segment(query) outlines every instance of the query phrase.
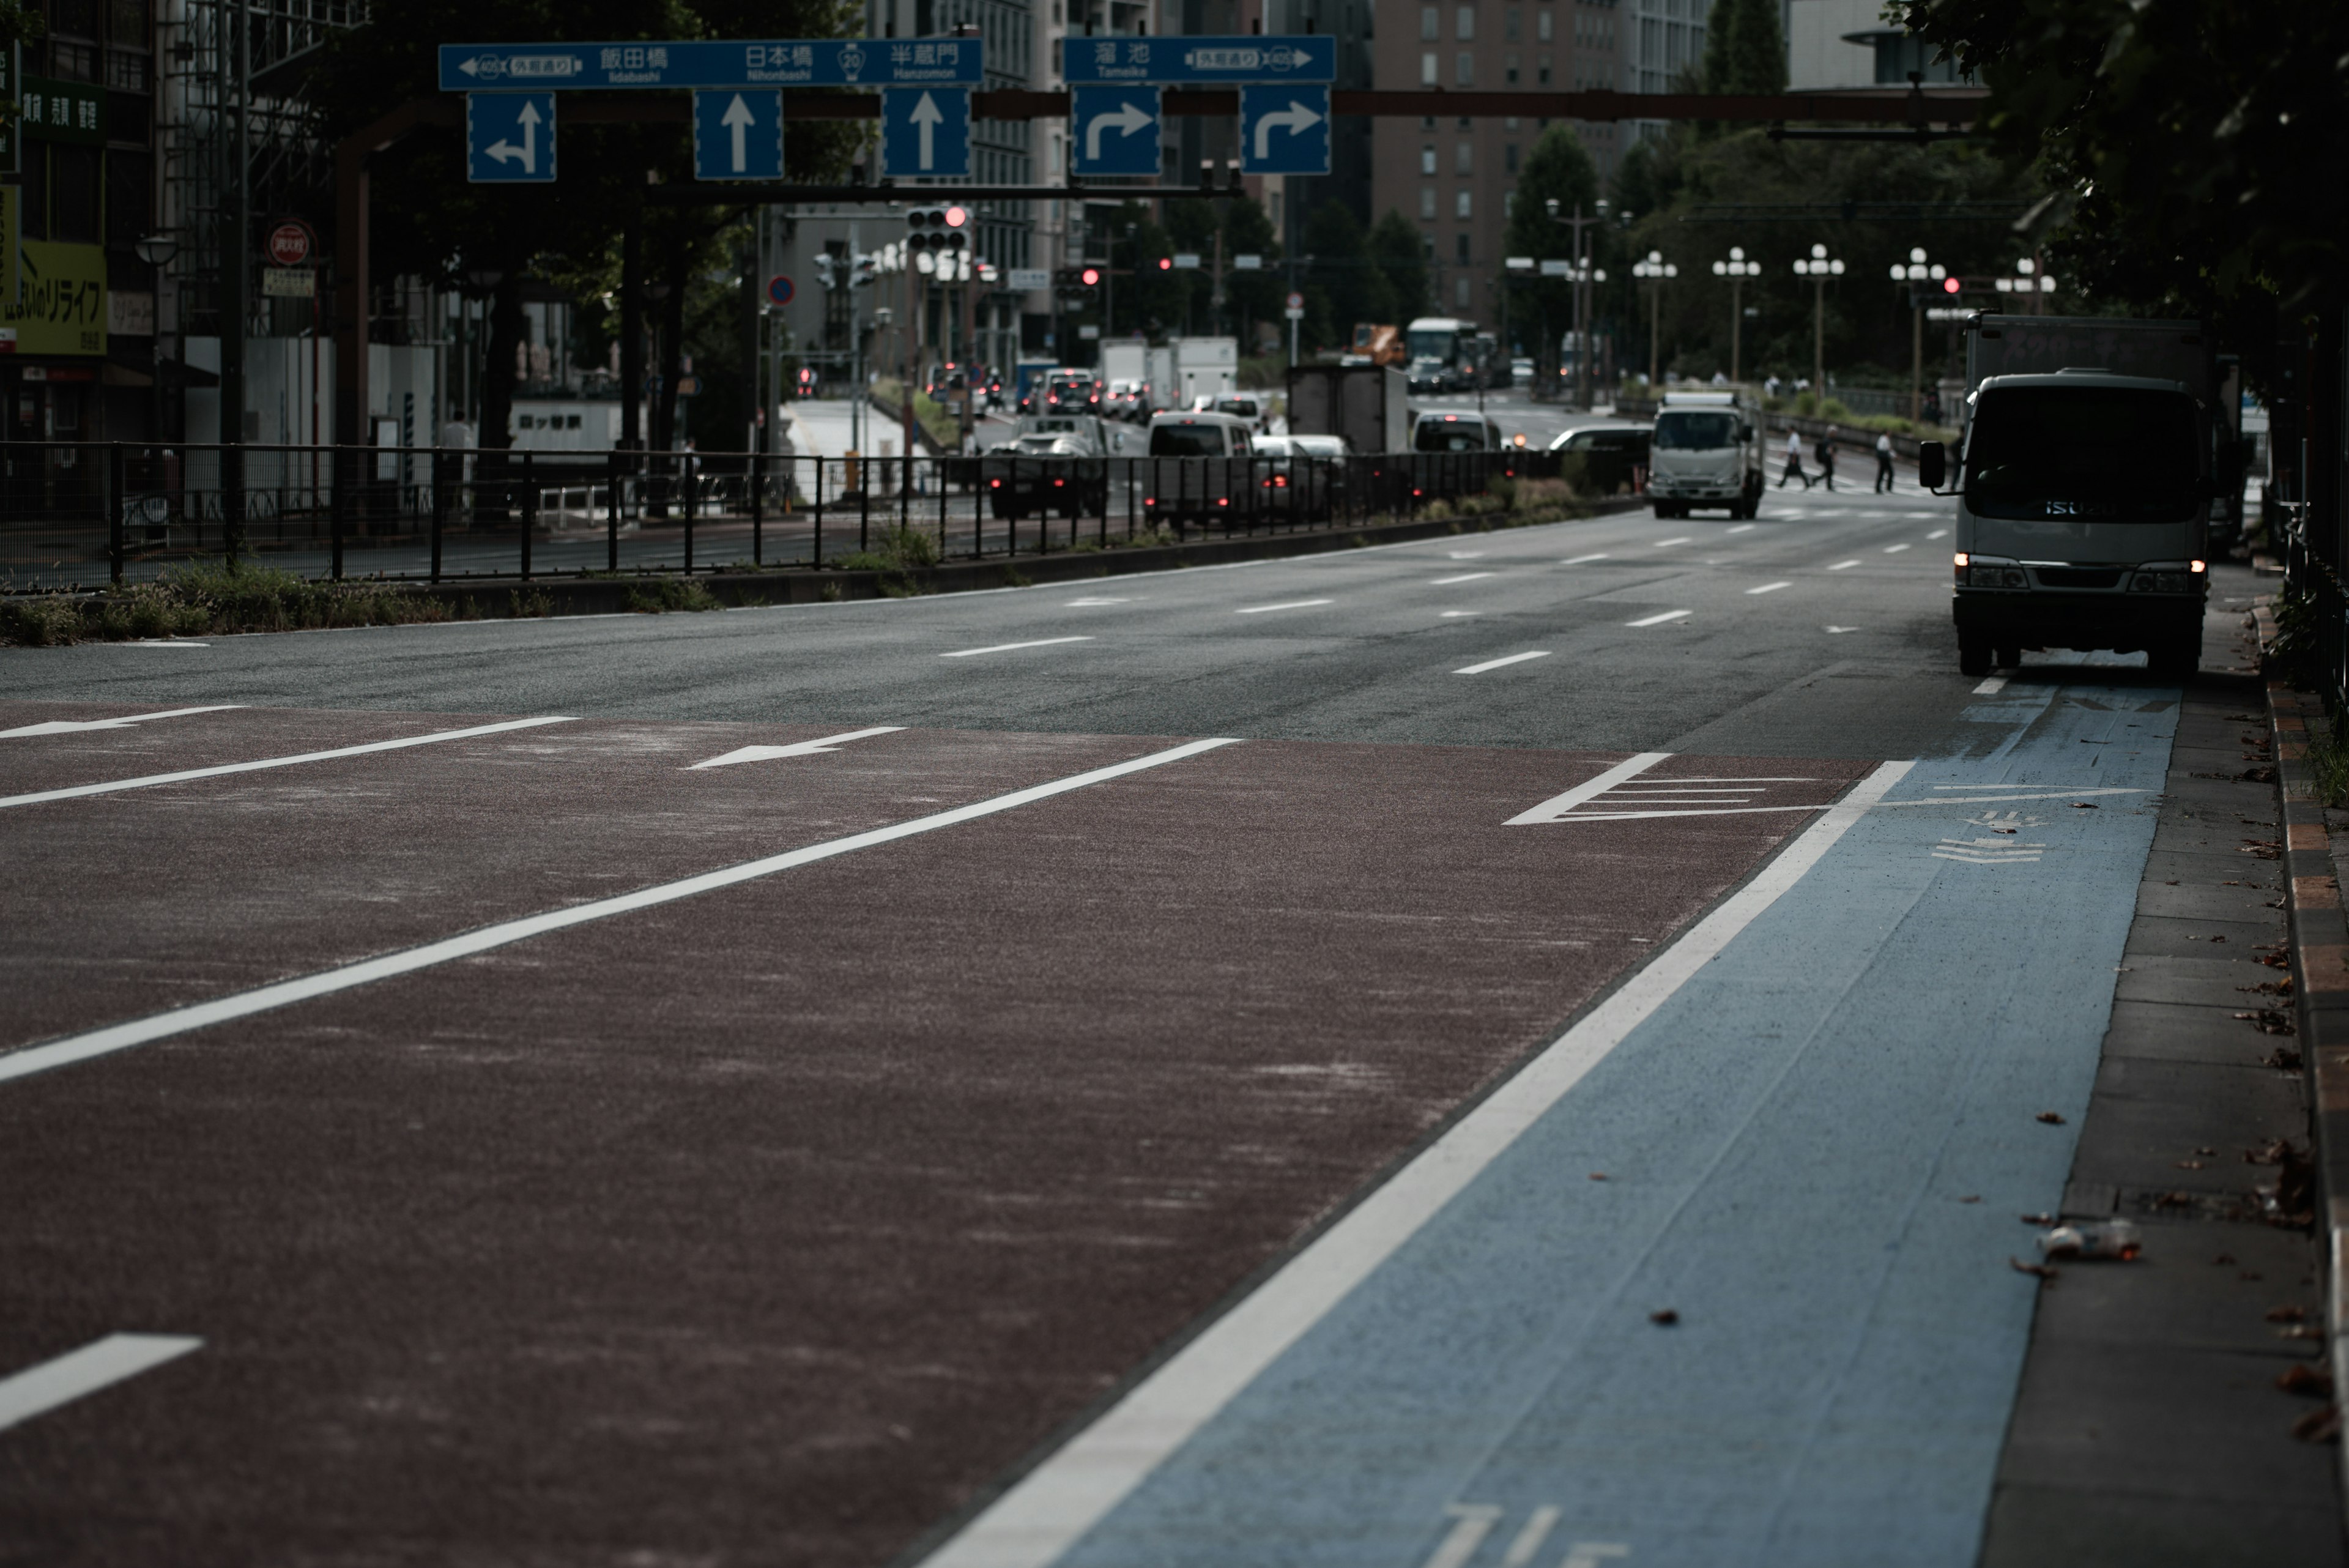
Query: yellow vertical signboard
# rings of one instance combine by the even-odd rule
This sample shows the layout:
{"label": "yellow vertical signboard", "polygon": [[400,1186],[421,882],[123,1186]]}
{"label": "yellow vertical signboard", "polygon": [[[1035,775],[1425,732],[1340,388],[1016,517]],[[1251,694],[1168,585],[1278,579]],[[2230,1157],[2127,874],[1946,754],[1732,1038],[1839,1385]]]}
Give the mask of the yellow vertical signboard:
{"label": "yellow vertical signboard", "polygon": [[108,348],[107,265],[102,246],[25,240],[21,238],[19,187],[0,187],[5,193],[5,212],[0,212],[0,247],[5,247],[9,265],[0,282],[0,324],[14,338],[13,344],[0,337],[0,350],[36,356],[104,356]]}

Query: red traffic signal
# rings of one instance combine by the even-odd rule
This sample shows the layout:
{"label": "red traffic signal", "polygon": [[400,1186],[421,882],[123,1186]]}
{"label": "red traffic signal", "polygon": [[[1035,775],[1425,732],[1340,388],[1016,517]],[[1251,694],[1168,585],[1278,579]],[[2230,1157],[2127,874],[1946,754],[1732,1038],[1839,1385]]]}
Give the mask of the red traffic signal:
{"label": "red traffic signal", "polygon": [[1173,262],[1171,257],[1161,257],[1156,264],[1160,271],[1164,271],[1172,270]]}
{"label": "red traffic signal", "polygon": [[946,208],[942,215],[943,223],[950,229],[959,229],[967,225],[968,219],[968,210],[957,205]]}
{"label": "red traffic signal", "polygon": [[1102,278],[1102,274],[1099,268],[1087,266],[1081,270],[1081,280],[1085,286],[1091,287],[1098,286]]}
{"label": "red traffic signal", "polygon": [[1944,279],[1942,286],[1945,293],[1952,295],[1960,293],[1961,289],[1961,283],[1958,277],[1952,276]]}

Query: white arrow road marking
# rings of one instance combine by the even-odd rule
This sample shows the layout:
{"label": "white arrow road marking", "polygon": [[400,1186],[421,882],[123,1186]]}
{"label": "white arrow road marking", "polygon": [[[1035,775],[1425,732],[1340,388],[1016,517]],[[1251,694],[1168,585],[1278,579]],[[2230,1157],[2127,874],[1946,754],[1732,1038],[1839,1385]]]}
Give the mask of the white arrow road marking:
{"label": "white arrow road marking", "polygon": [[1470,666],[1453,671],[1458,675],[1473,675],[1540,658],[1551,656],[1549,650],[1536,650],[1503,657]]}
{"label": "white arrow road marking", "polygon": [[[747,171],[747,133],[756,118],[740,93],[736,93],[719,122],[731,131],[730,165],[732,172],[739,174]],[[923,167],[928,167],[926,157]],[[925,144],[926,151],[926,131]]]}
{"label": "white arrow road marking", "polygon": [[903,726],[881,726],[846,732],[820,739],[781,745],[750,745],[694,764],[683,771],[692,771],[778,758],[815,754],[835,751],[843,743],[869,737],[903,731]]}
{"label": "white arrow road marking", "polygon": [[1535,1509],[1502,1558],[1502,1568],[1527,1568],[1562,1514],[1562,1510],[1555,1505],[1542,1505]]}
{"label": "white arrow road marking", "polygon": [[156,720],[242,708],[242,704],[222,704],[150,712],[96,721],[50,721],[0,732],[0,738],[20,737],[115,729]]}
{"label": "white arrow road marking", "polygon": [[1661,548],[1680,545],[1692,542],[1692,538],[1688,536],[1681,536],[1654,542],[1653,547]]}
{"label": "white arrow road marking", "polygon": [[1210,737],[935,814],[620,895],[485,927],[426,944],[0,1054],[0,1084],[473,956],[533,938],[750,882],[790,869],[971,821],[1237,743],[1233,738]]}
{"label": "white arrow road marking", "polygon": [[1930,853],[1930,857],[1982,865],[1998,865],[2037,862],[2047,846],[2044,843],[2021,843],[2002,837],[1984,837],[1967,840],[1943,838]]}
{"label": "white arrow road marking", "polygon": [[204,1343],[198,1337],[118,1333],[0,1380],[0,1430],[11,1427],[194,1351]]}
{"label": "white arrow road marking", "polygon": [[934,142],[936,129],[945,118],[930,93],[925,90],[910,114],[910,120],[919,130],[918,168],[926,171],[934,168]]}
{"label": "white arrow road marking", "polygon": [[485,154],[501,161],[518,161],[525,173],[535,173],[535,129],[542,119],[533,103],[525,99],[517,117],[523,134],[523,144],[517,149],[502,138],[483,150]]}
{"label": "white arrow road marking", "polygon": [[1984,680],[1972,689],[1972,694],[1982,695],[1994,695],[2002,691],[2007,684],[2010,678],[1993,675]]}
{"label": "white arrow road marking", "polygon": [[556,716],[524,719],[329,750],[2,797],[0,809],[311,763],[494,734],[537,726],[573,722],[572,718]]}
{"label": "white arrow road marking", "polygon": [[1548,799],[1507,821],[1506,826],[1557,821],[1573,808],[1593,799],[1671,757],[1671,753],[1639,753],[1559,795]]}
{"label": "white arrow road marking", "polygon": [[1494,1504],[1448,1504],[1445,1512],[1456,1521],[1422,1568],[1464,1568],[1500,1518],[1503,1511]]}
{"label": "white arrow road marking", "polygon": [[1096,161],[1102,157],[1101,145],[1103,129],[1113,126],[1120,128],[1124,136],[1129,137],[1153,124],[1153,117],[1137,104],[1129,101],[1122,103],[1115,113],[1096,116],[1086,128],[1087,161]]}
{"label": "white arrow road marking", "polygon": [[1257,121],[1255,156],[1258,161],[1269,158],[1269,137],[1274,128],[1280,127],[1295,134],[1301,134],[1321,121],[1322,117],[1310,107],[1292,99],[1287,109],[1262,116]]}

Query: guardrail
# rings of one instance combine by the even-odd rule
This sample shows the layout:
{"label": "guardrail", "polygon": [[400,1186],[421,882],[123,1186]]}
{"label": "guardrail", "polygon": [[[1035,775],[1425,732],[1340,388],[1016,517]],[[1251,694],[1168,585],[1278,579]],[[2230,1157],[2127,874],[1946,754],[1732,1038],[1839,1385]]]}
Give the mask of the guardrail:
{"label": "guardrail", "polygon": [[839,564],[852,556],[971,559],[1123,544],[1129,540],[1355,526],[1487,492],[1496,479],[1557,476],[1559,456],[1530,450],[1319,459],[905,454],[876,459],[751,453],[484,452],[470,449],[0,442],[0,587],[19,591],[153,578],[175,564],[202,559],[256,560],[312,577],[440,580]]}

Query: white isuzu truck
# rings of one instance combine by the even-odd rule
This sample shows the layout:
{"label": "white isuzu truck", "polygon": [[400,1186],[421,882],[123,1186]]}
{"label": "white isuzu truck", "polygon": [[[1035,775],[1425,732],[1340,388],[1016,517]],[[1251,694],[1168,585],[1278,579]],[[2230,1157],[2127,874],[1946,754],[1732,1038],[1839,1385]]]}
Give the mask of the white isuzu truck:
{"label": "white isuzu truck", "polygon": [[1740,388],[1723,391],[1665,392],[1655,423],[1651,447],[1648,489],[1654,515],[1660,519],[1687,517],[1695,507],[1724,508],[1732,518],[1754,518],[1764,493],[1764,467],[1760,407],[1749,390]]}
{"label": "white isuzu truck", "polygon": [[2144,650],[2156,671],[2183,678],[2198,667],[2208,576],[2211,515],[2223,513],[2237,451],[2213,405],[2217,358],[2199,322],[1979,315],[1968,320],[1968,391],[1954,476],[1942,443],[1920,442],[1920,483],[1939,493],[1951,479],[1958,500],[1953,607],[1961,671],[1971,676],[2019,663],[2023,649]]}

